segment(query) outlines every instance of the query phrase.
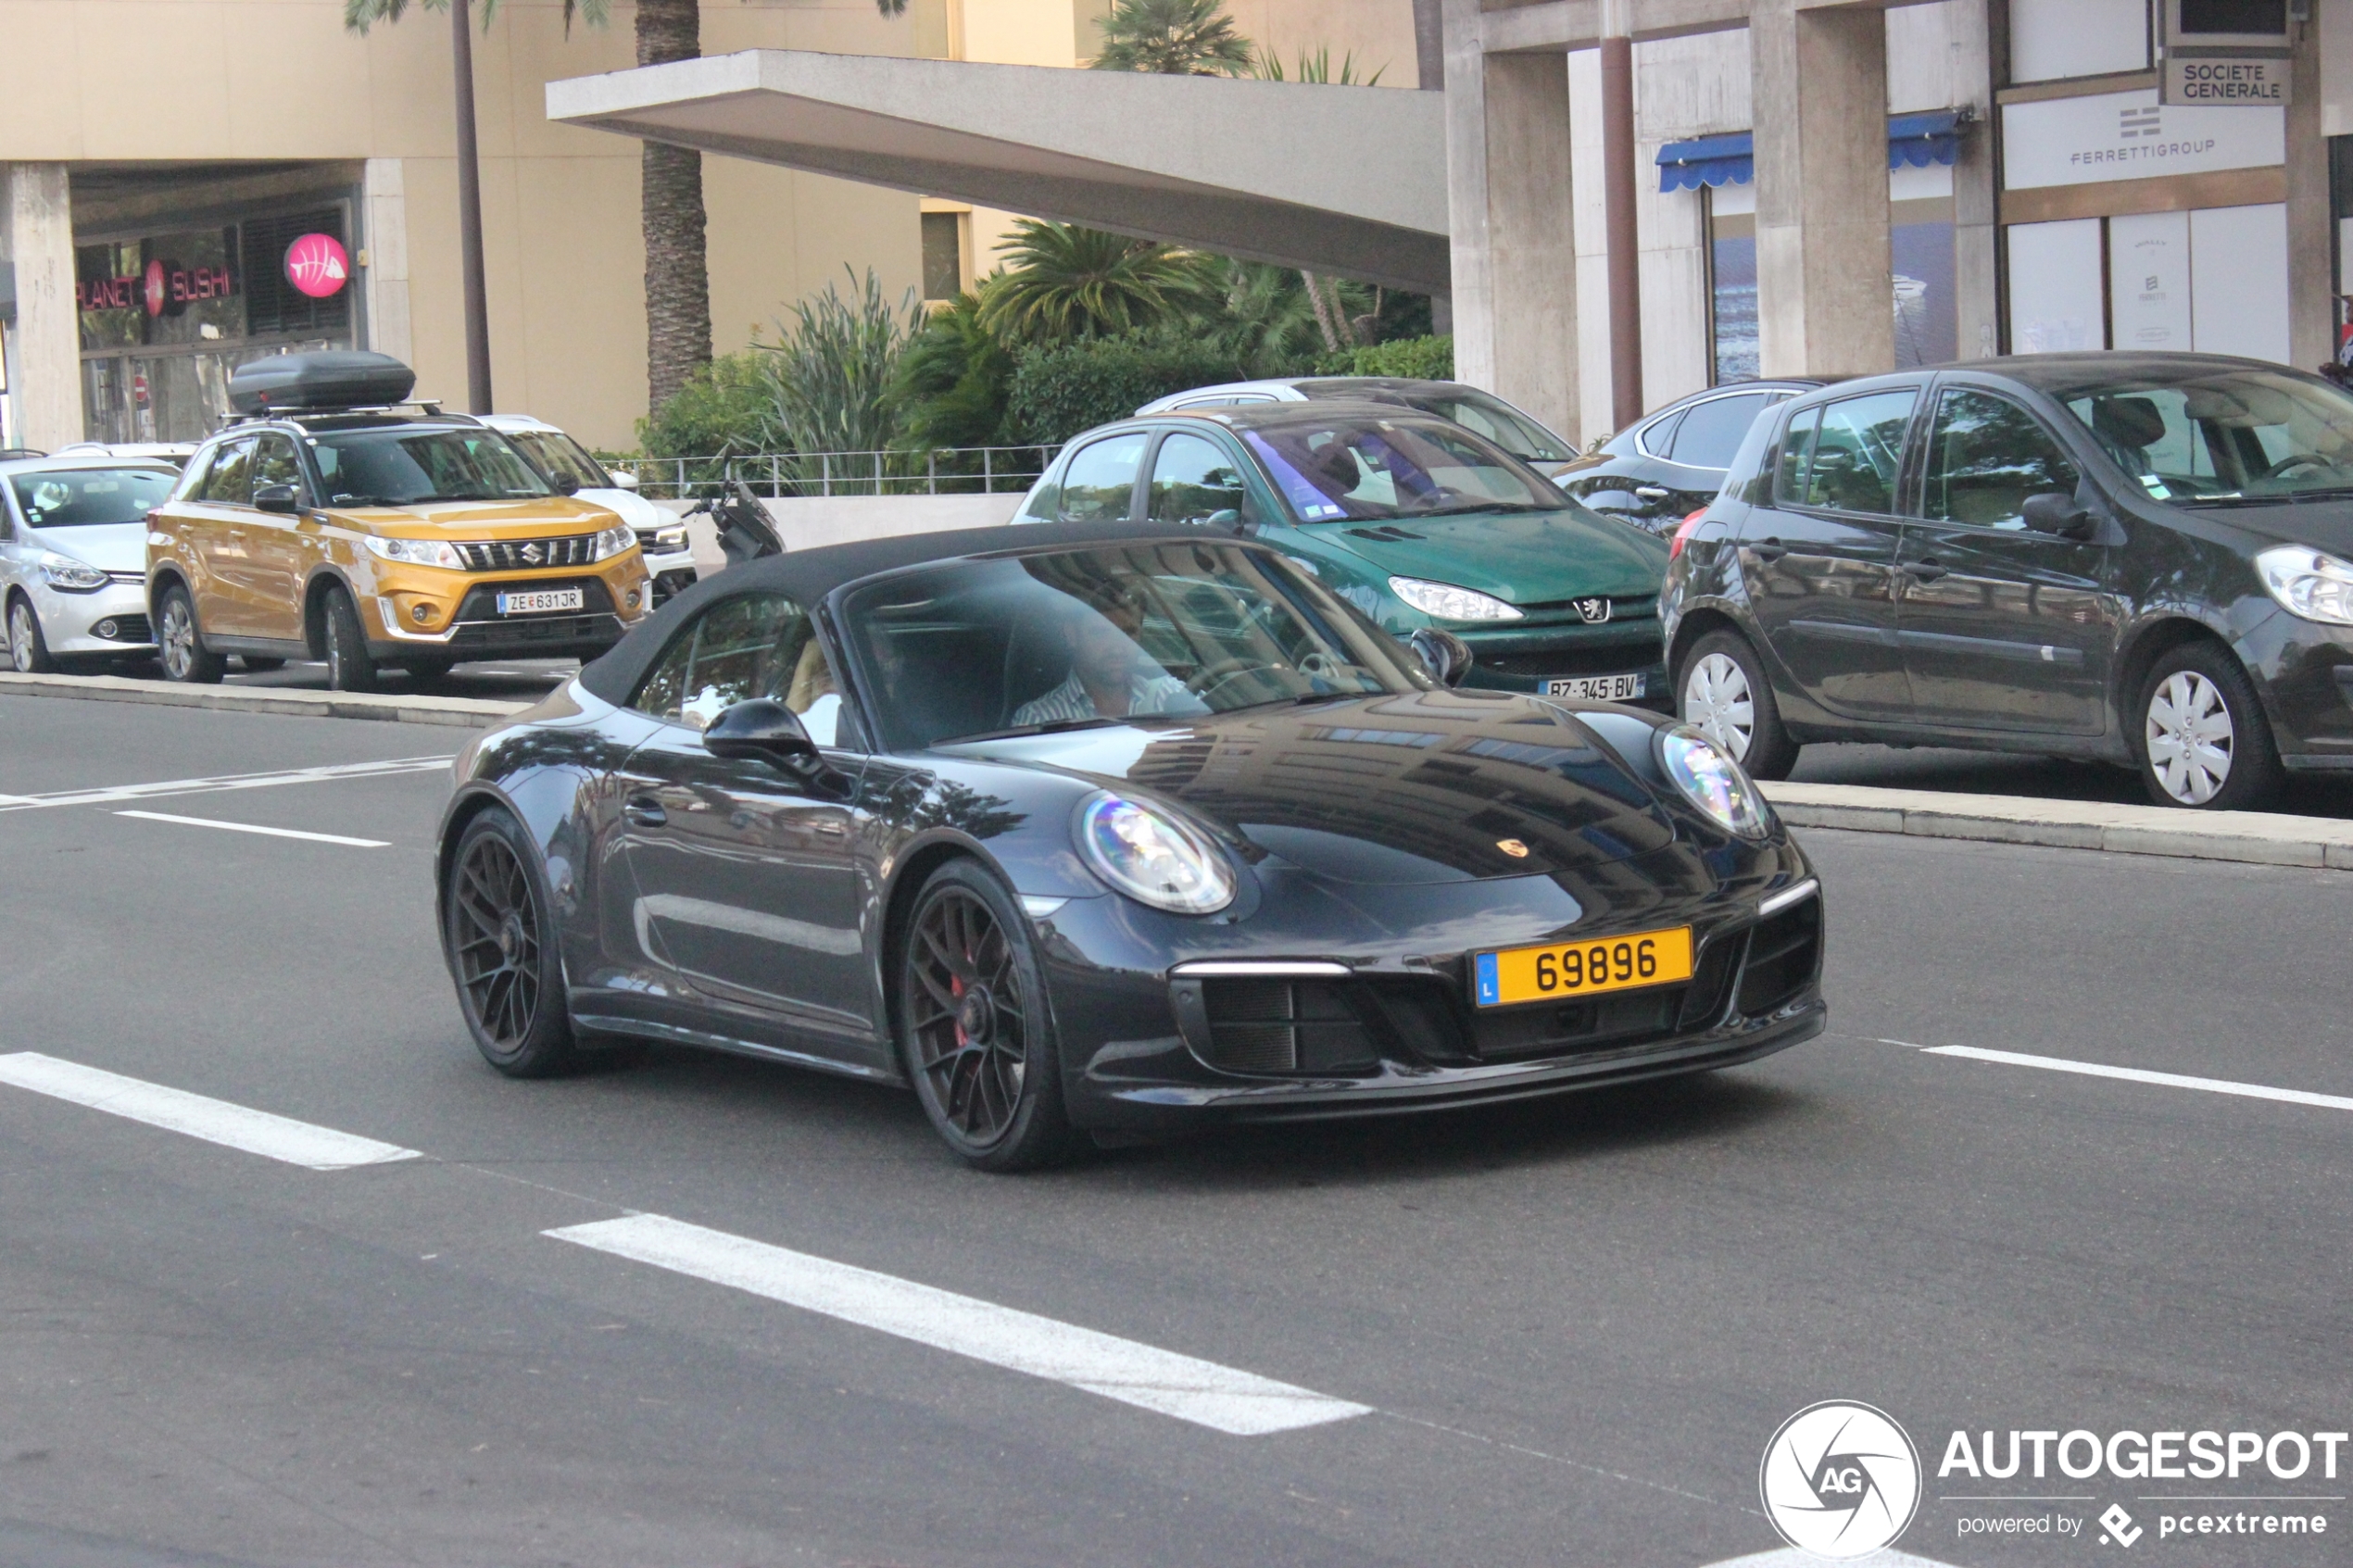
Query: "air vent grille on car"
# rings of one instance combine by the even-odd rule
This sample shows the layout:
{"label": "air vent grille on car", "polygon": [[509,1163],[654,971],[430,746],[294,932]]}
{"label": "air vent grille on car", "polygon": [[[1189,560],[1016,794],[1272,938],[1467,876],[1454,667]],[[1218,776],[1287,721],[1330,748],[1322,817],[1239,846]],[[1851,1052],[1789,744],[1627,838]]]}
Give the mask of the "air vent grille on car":
{"label": "air vent grille on car", "polygon": [[1371,1035],[1347,998],[1345,983],[1279,979],[1212,979],[1203,987],[1214,1065],[1231,1072],[1269,1073],[1366,1072],[1378,1065],[1378,1054]]}
{"label": "air vent grille on car", "polygon": [[1736,1005],[1739,1012],[1751,1017],[1768,1013],[1796,997],[1815,975],[1820,961],[1820,899],[1812,898],[1759,924],[1751,935],[1747,961],[1742,975]]}
{"label": "air vent grille on car", "polygon": [[456,548],[470,571],[511,571],[593,564],[596,534],[584,534],[552,539],[505,540],[457,545]]}

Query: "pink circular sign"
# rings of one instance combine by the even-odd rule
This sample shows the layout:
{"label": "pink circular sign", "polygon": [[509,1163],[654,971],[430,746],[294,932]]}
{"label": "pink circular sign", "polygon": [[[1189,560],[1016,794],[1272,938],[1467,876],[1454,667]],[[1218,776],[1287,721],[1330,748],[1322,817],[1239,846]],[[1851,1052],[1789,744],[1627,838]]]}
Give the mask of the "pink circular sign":
{"label": "pink circular sign", "polygon": [[290,283],[301,294],[315,298],[325,298],[338,293],[348,280],[348,256],[340,242],[326,233],[313,232],[300,236],[290,245],[284,258],[284,272]]}

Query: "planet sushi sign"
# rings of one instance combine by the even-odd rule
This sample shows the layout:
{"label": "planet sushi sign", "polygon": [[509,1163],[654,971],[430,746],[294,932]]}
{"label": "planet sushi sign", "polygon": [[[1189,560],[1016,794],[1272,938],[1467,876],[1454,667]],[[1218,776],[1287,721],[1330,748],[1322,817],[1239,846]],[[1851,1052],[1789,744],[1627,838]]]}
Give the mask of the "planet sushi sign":
{"label": "planet sushi sign", "polygon": [[339,293],[349,278],[349,262],[344,245],[332,235],[317,232],[301,235],[289,245],[283,260],[284,276],[297,292],[313,298],[325,298]]}

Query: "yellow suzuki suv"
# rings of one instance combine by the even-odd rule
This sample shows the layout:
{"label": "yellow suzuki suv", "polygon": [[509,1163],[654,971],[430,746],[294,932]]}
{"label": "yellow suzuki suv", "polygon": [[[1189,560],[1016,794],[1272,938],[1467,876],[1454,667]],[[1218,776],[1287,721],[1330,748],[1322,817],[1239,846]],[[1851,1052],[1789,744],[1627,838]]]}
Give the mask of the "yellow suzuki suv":
{"label": "yellow suzuki suv", "polygon": [[170,499],[148,513],[145,589],[167,679],[217,684],[233,653],[252,669],[273,669],[289,659],[324,659],[334,690],[371,690],[387,666],[430,680],[461,660],[598,656],[650,609],[652,590],[634,531],[610,510],[573,497],[560,481],[552,484],[493,428],[430,404],[404,405],[415,377],[398,361],[375,354],[322,353],[274,357],[239,368],[229,385],[236,418],[195,452]]}

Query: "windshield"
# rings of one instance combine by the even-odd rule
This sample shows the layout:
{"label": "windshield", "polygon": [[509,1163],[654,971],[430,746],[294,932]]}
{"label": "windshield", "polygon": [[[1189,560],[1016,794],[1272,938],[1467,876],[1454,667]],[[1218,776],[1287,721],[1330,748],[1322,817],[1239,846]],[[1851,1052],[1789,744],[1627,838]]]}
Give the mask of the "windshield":
{"label": "windshield", "polygon": [[1579,455],[1559,438],[1500,399],[1483,392],[1466,389],[1432,395],[1412,394],[1408,398],[1415,406],[1437,414],[1478,433],[1524,461],[1567,461]]}
{"label": "windshield", "polygon": [[488,500],[549,495],[551,487],[498,433],[485,429],[399,428],[319,434],[309,442],[331,506],[375,505],[402,506],[439,501]]}
{"label": "windshield", "polygon": [[1427,684],[1399,646],[1276,557],[1235,545],[1186,544],[1094,548],[949,564],[894,576],[851,593],[844,608],[852,645],[871,679],[887,749],[916,750],[954,740],[1132,721],[1152,722],[1273,703],[1416,689]]}
{"label": "windshield", "polygon": [[157,467],[114,469],[77,469],[14,473],[9,480],[27,526],[43,529],[142,522],[149,509],[166,501],[180,476]]}
{"label": "windshield", "polygon": [[557,432],[526,431],[506,433],[509,441],[520,448],[541,471],[554,481],[569,477],[579,488],[612,488],[610,477],[571,436]]}
{"label": "windshield", "polygon": [[2281,372],[2235,368],[2207,370],[2187,366],[2152,375],[2126,375],[2051,390],[2117,462],[2158,499],[2231,505],[2353,489],[2353,396],[2320,382]]}
{"label": "windshield", "polygon": [[1300,522],[1367,521],[1471,511],[1558,509],[1568,504],[1560,493],[1492,445],[1457,427],[1433,420],[1365,416],[1322,422],[1299,422],[1241,433]]}

